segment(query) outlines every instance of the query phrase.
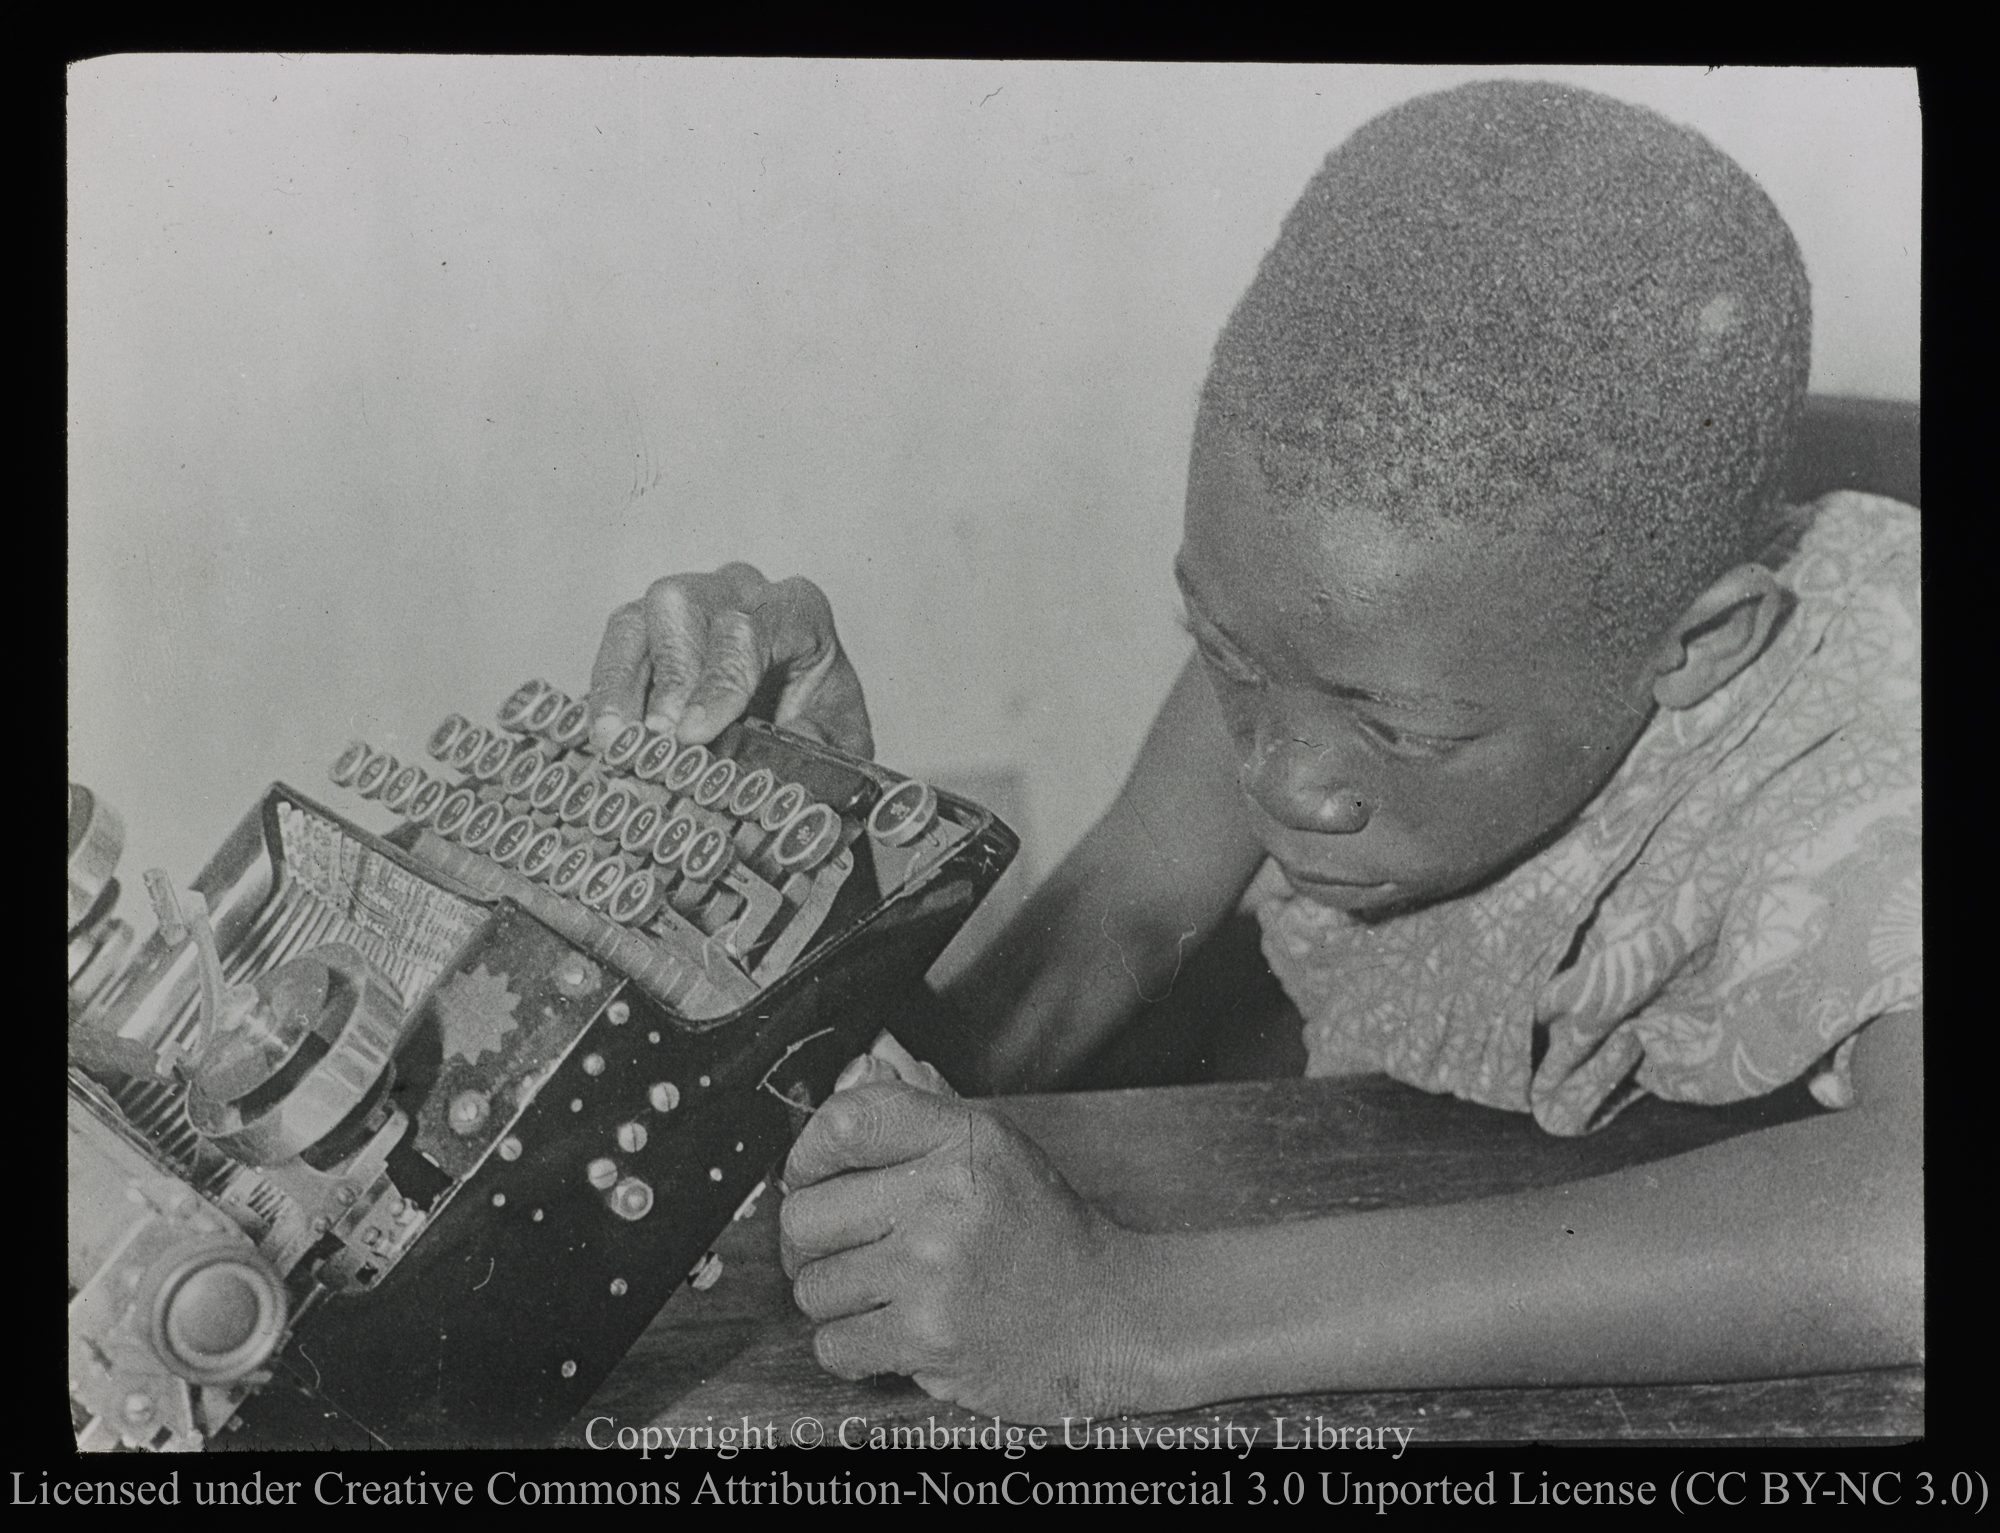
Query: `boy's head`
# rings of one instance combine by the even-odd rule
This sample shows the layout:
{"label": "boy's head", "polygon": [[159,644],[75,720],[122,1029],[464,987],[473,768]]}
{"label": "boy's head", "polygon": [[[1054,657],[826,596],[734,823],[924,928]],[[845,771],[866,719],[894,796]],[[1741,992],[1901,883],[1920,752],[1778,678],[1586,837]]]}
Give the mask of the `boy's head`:
{"label": "boy's head", "polygon": [[[1649,112],[1561,86],[1492,82],[1419,99],[1374,119],[1329,157],[1296,206],[1217,345],[1198,420],[1182,575],[1209,656],[1254,638],[1261,704],[1241,692],[1249,670],[1212,667],[1274,850],[1297,874],[1334,879],[1331,902],[1365,908],[1449,892],[1517,857],[1587,801],[1637,734],[1658,676],[1695,611],[1704,635],[1762,642],[1778,606],[1772,592],[1735,576],[1766,538],[1809,365],[1809,299],[1801,262],[1786,225],[1750,177],[1703,140]],[[1377,830],[1356,835],[1338,810],[1288,814],[1254,785],[1260,774],[1311,780]],[[1356,721],[1362,693],[1453,699],[1466,728],[1447,732],[1437,711]],[[1751,657],[1738,642],[1718,666],[1682,664],[1681,695],[1731,674]],[[1277,717],[1288,678],[1326,701],[1324,718]],[[1448,743],[1374,759],[1340,741],[1383,736]],[[1341,896],[1344,883],[1383,885],[1381,897]],[[1352,660],[1373,673],[1366,685],[1338,673]],[[1317,767],[1283,763],[1308,745]]]}

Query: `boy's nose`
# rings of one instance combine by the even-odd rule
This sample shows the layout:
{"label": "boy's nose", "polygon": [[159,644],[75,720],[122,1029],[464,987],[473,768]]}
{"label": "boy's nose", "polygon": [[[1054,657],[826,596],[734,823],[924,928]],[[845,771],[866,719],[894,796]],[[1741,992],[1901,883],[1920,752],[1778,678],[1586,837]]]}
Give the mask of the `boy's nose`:
{"label": "boy's nose", "polygon": [[1349,783],[1335,760],[1337,752],[1285,735],[1267,736],[1260,731],[1251,756],[1239,772],[1244,792],[1273,819],[1289,828],[1321,834],[1354,834],[1369,823],[1373,805]]}

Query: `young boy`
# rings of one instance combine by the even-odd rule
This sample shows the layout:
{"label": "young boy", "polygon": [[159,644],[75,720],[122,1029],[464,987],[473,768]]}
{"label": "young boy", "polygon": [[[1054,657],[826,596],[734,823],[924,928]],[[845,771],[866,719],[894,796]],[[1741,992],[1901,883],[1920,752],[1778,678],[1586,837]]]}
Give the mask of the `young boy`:
{"label": "young boy", "polygon": [[[1263,922],[1267,955],[1306,1017],[1310,1074],[1366,1069],[1533,1115],[1551,1133],[1587,1133],[1638,1093],[1723,1104],[1804,1078],[1829,1112],[1633,1171],[1515,1197],[1186,1237],[1122,1230],[1078,1199],[1034,1146],[891,1046],[857,1068],[801,1136],[786,1170],[785,1255],[825,1366],[849,1377],[893,1370],[970,1409],[1031,1421],[1303,1390],[1739,1377],[1908,1362],[1921,1356],[1921,999],[1916,513],[1856,494],[1787,513],[1776,494],[1808,373],[1809,301],[1797,249],[1763,193],[1708,143],[1645,112],[1564,87],[1493,83],[1417,100],[1372,121],[1325,161],[1221,336],[1200,404],[1177,571],[1199,653],[1171,693],[1117,802],[952,994],[970,1048],[945,1073],[987,1091],[1056,1084],[1163,987],[1183,951],[1247,898]],[[611,619],[593,685],[603,733],[632,717],[705,741],[767,688],[779,719],[867,751],[866,709],[818,591],[735,567],[662,582]]]}

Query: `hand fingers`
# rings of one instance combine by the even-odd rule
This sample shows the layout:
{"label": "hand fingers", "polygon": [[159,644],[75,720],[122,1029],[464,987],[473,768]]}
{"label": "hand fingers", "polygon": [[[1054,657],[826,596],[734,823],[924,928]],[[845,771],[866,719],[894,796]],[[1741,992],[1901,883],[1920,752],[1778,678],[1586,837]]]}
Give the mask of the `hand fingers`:
{"label": "hand fingers", "polygon": [[711,614],[698,679],[686,695],[678,723],[680,739],[689,743],[706,743],[745,712],[767,673],[784,662],[773,652],[757,618],[747,611],[730,608]]}
{"label": "hand fingers", "polygon": [[839,643],[830,606],[814,584],[796,577],[772,585],[746,566],[731,566],[723,575],[736,575],[735,606],[711,614],[702,677],[687,698],[679,732],[684,740],[702,744],[747,709],[753,697],[773,679],[780,687],[773,715],[775,722],[813,735],[851,753],[872,757],[873,742],[860,682]]}
{"label": "hand fingers", "polygon": [[880,1247],[870,1245],[803,1262],[793,1284],[793,1299],[802,1312],[818,1323],[874,1311],[890,1301],[892,1284]]}
{"label": "hand fingers", "polygon": [[901,1078],[893,1064],[868,1053],[858,1056],[847,1065],[836,1080],[833,1089],[835,1093],[852,1089],[871,1082],[896,1080]]}
{"label": "hand fingers", "polygon": [[839,1177],[788,1193],[779,1213],[781,1244],[799,1269],[840,1252],[872,1245],[894,1229],[899,1173],[885,1177],[868,1171]]}
{"label": "hand fingers", "polygon": [[[876,1037],[867,1058],[872,1058],[908,1085],[955,1099],[958,1094],[934,1066],[913,1056],[894,1036],[885,1030]],[[872,1078],[884,1078],[878,1074]]]}
{"label": "hand fingers", "polygon": [[651,687],[645,719],[648,728],[664,733],[673,732],[681,722],[689,698],[700,683],[709,663],[710,635],[714,614],[730,609],[737,587],[725,572],[712,575],[675,576],[653,582],[643,600],[651,670]]}
{"label": "hand fingers", "polygon": [[969,1133],[971,1110],[953,1100],[899,1083],[875,1082],[833,1095],[813,1116],[792,1149],[782,1180],[793,1193],[845,1171],[891,1166],[919,1158]]}
{"label": "hand fingers", "polygon": [[602,749],[629,723],[642,715],[651,665],[646,614],[642,604],[630,603],[615,610],[611,615],[593,667],[589,697],[593,741]]}
{"label": "hand fingers", "polygon": [[935,1362],[936,1349],[905,1320],[900,1307],[894,1304],[832,1321],[815,1331],[814,1352],[820,1366],[839,1377],[854,1380],[887,1373],[910,1374]]}
{"label": "hand fingers", "polygon": [[767,601],[778,610],[776,650],[798,656],[790,666],[775,709],[775,722],[792,728],[809,727],[824,740],[851,754],[873,759],[874,746],[861,683],[837,638],[832,611],[822,591],[811,582],[795,577],[779,583]]}

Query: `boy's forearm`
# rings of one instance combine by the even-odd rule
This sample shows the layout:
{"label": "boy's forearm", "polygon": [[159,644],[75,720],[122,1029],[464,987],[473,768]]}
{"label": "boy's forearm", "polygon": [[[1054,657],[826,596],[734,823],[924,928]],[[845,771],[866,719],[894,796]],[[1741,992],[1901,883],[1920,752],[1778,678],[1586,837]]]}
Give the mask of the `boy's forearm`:
{"label": "boy's forearm", "polygon": [[1878,1103],[1739,1137],[1687,1155],[1576,1184],[1468,1204],[1407,1209],[1194,1236],[1141,1236],[1131,1248],[1134,1304],[1127,1321],[1144,1337],[1131,1407],[1161,1408],[1262,1394],[1355,1389],[1657,1381],[1758,1377],[1909,1363],[1922,1358],[1921,1098]]}
{"label": "boy's forearm", "polygon": [[1082,1065],[1132,1018],[1145,997],[1159,994],[1170,981],[1178,949],[1198,943],[1222,912],[1205,919],[1106,897],[1104,889],[1117,880],[1102,847],[1086,846],[1034,895],[1003,935],[944,992],[955,1026],[973,1045],[962,1052],[960,1073],[941,1065],[960,1088],[979,1095],[1049,1088]]}
{"label": "boy's forearm", "polygon": [[1165,700],[1118,799],[975,963],[949,987],[946,998],[962,1040],[959,1072],[934,1059],[960,1089],[982,1094],[1057,1086],[1129,1021],[1145,999],[1163,995],[1182,963],[1234,907],[1263,855],[1244,817],[1232,753],[1211,691],[1196,662],[1190,661]]}

